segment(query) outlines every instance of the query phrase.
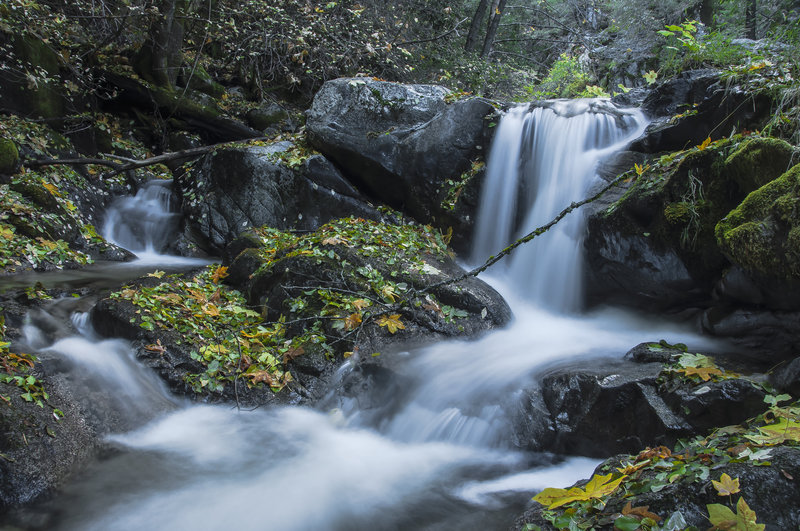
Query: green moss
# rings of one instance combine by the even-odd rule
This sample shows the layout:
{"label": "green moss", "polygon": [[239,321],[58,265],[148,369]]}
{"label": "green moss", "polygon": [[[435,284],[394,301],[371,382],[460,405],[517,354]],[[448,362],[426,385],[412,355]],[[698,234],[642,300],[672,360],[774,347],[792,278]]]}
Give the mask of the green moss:
{"label": "green moss", "polygon": [[683,224],[689,222],[691,217],[690,212],[691,205],[684,201],[674,203],[669,203],[664,210],[664,215],[668,222],[672,224]]}
{"label": "green moss", "polygon": [[725,164],[726,170],[731,178],[744,190],[752,190],[765,184],[783,174],[790,166],[795,150],[791,145],[781,139],[771,138],[754,137],[741,143],[737,150],[727,157]]}
{"label": "green moss", "polygon": [[17,147],[13,141],[4,138],[0,138],[0,173],[5,174],[11,174],[15,169],[19,160],[19,155]]}
{"label": "green moss", "polygon": [[725,254],[735,263],[752,272],[780,278],[800,278],[800,263],[797,259],[797,249],[793,243],[798,241],[800,222],[800,214],[797,207],[800,202],[800,165],[797,165],[783,175],[749,194],[741,203],[716,225],[715,232],[718,244]]}

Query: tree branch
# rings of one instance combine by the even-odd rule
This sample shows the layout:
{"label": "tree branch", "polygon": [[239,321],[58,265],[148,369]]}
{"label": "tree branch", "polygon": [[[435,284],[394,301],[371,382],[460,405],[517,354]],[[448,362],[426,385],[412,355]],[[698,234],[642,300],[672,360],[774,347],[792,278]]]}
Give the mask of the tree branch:
{"label": "tree branch", "polygon": [[455,24],[456,25],[450,30],[438,36],[426,39],[419,40],[413,41],[408,41],[396,44],[395,46],[402,46],[422,43],[435,41],[443,38],[455,32],[460,24],[468,20],[468,18],[464,18]]}
{"label": "tree branch", "polygon": [[50,159],[33,159],[24,161],[24,165],[30,167],[38,167],[56,165],[101,165],[110,167],[114,169],[113,175],[128,171],[171,161],[198,156],[228,145],[241,144],[256,140],[266,140],[270,137],[261,137],[252,139],[231,141],[166,153],[140,160],[133,159],[111,154],[102,154],[105,156],[123,161],[123,164],[105,159],[94,158]]}
{"label": "tree branch", "polygon": [[618,185],[625,179],[629,177],[627,174],[622,174],[594,195],[578,202],[574,202],[564,209],[549,222],[515,241],[496,255],[490,257],[481,265],[461,275],[430,285],[418,292],[428,292],[439,287],[459,282],[472,276],[473,277],[483,272],[496,263],[513,252],[519,246],[530,241],[546,232],[567,215],[578,208],[582,206],[597,200],[614,187]]}

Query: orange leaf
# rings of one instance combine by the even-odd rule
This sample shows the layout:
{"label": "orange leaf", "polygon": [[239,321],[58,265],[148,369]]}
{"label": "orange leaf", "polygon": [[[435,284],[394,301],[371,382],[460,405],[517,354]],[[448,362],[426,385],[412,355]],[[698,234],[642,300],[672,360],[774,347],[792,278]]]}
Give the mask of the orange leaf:
{"label": "orange leaf", "polygon": [[699,151],[705,150],[711,143],[711,137],[709,136],[699,145],[697,147]]}
{"label": "orange leaf", "polygon": [[696,376],[700,377],[704,381],[709,381],[712,375],[722,376],[723,374],[719,368],[715,367],[686,367],[679,370],[678,372],[683,372],[687,377]]}
{"label": "orange leaf", "polygon": [[343,319],[344,325],[344,330],[349,331],[347,330],[352,330],[356,328],[360,325],[362,321],[362,317],[360,313],[354,313],[349,315]]}
{"label": "orange leaf", "polygon": [[228,267],[226,266],[219,266],[214,272],[212,276],[212,280],[214,284],[218,284],[220,280],[228,276],[228,271],[227,273]]}
{"label": "orange leaf", "polygon": [[649,511],[649,506],[632,507],[632,503],[629,501],[622,510],[622,514],[628,516],[638,516],[644,518],[649,518],[657,522],[661,520],[661,517]]}

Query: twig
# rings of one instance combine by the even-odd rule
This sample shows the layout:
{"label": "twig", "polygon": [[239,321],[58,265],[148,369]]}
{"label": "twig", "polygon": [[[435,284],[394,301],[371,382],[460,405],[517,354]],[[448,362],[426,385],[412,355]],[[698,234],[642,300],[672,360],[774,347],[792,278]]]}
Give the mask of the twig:
{"label": "twig", "polygon": [[594,195],[578,202],[573,202],[550,221],[517,240],[497,254],[490,257],[481,265],[463,274],[428,286],[418,291],[421,293],[430,291],[439,287],[459,282],[468,278],[476,276],[483,272],[522,245],[545,233],[567,215],[579,207],[597,200],[612,188],[618,185],[629,176],[627,174],[622,174]]}
{"label": "twig", "polygon": [[465,18],[456,23],[456,24],[452,29],[440,35],[431,38],[418,40],[414,41],[408,41],[396,44],[395,46],[403,46],[422,43],[435,41],[443,38],[453,33],[457,30],[458,26],[469,19]]}

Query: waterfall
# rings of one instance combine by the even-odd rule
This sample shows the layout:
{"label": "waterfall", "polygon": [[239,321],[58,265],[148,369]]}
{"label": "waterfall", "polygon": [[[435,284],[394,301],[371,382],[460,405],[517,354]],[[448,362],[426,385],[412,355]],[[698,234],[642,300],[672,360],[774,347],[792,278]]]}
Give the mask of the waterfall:
{"label": "waterfall", "polygon": [[172,180],[150,180],[135,195],[117,198],[108,209],[102,235],[106,240],[130,251],[140,257],[157,255],[165,251],[178,228],[179,214],[171,210]]}
{"label": "waterfall", "polygon": [[[501,120],[489,157],[473,246],[473,261],[481,262],[518,238],[547,223],[571,203],[584,199],[599,180],[596,171],[599,162],[625,146],[643,132],[646,122],[639,110],[619,110],[606,100],[586,99],[552,101],[531,109],[527,106],[511,109]],[[584,231],[583,216],[574,213],[561,221],[545,235],[515,250],[507,270],[510,283],[532,303],[555,312],[571,312],[579,309],[581,300],[581,250]]]}

